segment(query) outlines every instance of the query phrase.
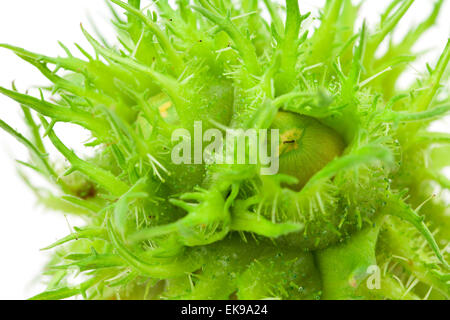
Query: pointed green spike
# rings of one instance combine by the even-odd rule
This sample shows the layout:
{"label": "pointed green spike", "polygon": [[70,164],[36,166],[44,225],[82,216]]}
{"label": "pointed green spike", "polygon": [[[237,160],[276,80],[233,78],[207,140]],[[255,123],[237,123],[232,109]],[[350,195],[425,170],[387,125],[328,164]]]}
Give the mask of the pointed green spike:
{"label": "pointed green spike", "polygon": [[106,230],[102,228],[89,228],[85,229],[81,229],[76,232],[69,235],[63,238],[44,248],[39,249],[43,251],[52,249],[56,247],[64,244],[71,241],[81,239],[93,239],[97,238],[104,239],[106,238]]}
{"label": "pointed green spike", "polygon": [[[66,147],[56,135],[53,130],[49,130],[49,134],[48,135],[51,141],[61,154],[65,156],[72,166],[90,178],[97,183],[102,187],[109,191],[112,195],[116,196],[120,196],[126,192],[127,192],[129,188],[127,184],[120,180],[110,172],[107,171],[79,158],[73,151]],[[40,118],[46,130],[49,126],[48,122],[42,117]]]}
{"label": "pointed green spike", "polygon": [[76,112],[69,108],[51,103],[23,94],[0,87],[0,93],[5,95],[25,106],[29,107],[41,114],[52,118],[58,121],[75,123],[93,131],[100,136],[104,136],[108,130],[107,126],[102,120],[94,118],[89,113],[77,111]]}
{"label": "pointed green spike", "polygon": [[308,63],[312,65],[329,59],[331,56],[330,54],[334,44],[336,35],[336,27],[344,1],[342,0],[330,0],[332,1],[327,1],[321,21],[321,25],[315,32],[312,38],[311,55],[309,58]]}
{"label": "pointed green spike", "polygon": [[34,144],[21,134],[15,130],[6,123],[0,119],[0,128],[6,131],[29,149],[39,160],[46,171],[46,174],[49,174],[52,179],[56,182],[57,175],[53,167],[49,163],[46,155],[41,153],[41,152]]}
{"label": "pointed green spike", "polygon": [[251,43],[236,27],[230,19],[225,18],[202,7],[198,6],[192,6],[192,8],[222,28],[230,37],[233,41],[236,47],[245,63],[246,67],[250,73],[256,75],[260,75],[260,68],[254,47]]}
{"label": "pointed green spike", "polygon": [[166,91],[176,105],[183,105],[181,97],[179,98],[180,86],[175,79],[167,75],[158,72],[133,60],[122,57],[118,54],[109,49],[103,47],[82,28],[83,33],[94,48],[98,53],[118,63],[122,64],[131,68],[134,70],[145,73],[152,77],[158,85],[160,85],[162,89]]}
{"label": "pointed green spike", "polygon": [[19,47],[14,46],[6,44],[0,44],[0,48],[8,49],[20,56],[27,57],[36,61],[40,63],[40,61],[53,64],[70,71],[78,72],[86,67],[86,62],[80,59],[75,58],[71,56],[68,58],[55,58],[31,52],[26,50]]}
{"label": "pointed green spike", "polygon": [[385,210],[387,214],[391,215],[396,216],[412,224],[422,235],[426,240],[431,248],[434,252],[439,260],[447,270],[450,269],[450,266],[444,258],[436,241],[434,237],[426,225],[424,221],[424,217],[419,215],[408,205],[393,195],[391,195],[391,199],[386,209]]}
{"label": "pointed green spike", "polygon": [[109,0],[112,2],[126,10],[131,14],[142,20],[152,33],[154,33],[166,54],[168,55],[170,61],[174,68],[176,74],[179,75],[185,68],[184,63],[176,51],[173,47],[170,41],[164,32],[159,28],[157,24],[150,19],[143,13],[139,10],[136,1],[129,5],[119,0]]}
{"label": "pointed green spike", "polygon": [[421,95],[416,105],[416,111],[423,111],[429,108],[432,101],[436,94],[438,89],[440,86],[440,82],[445,72],[450,61],[450,39],[449,39],[443,51],[433,72],[432,73],[430,78],[428,82],[429,88],[423,95]]}
{"label": "pointed green spike", "polygon": [[277,238],[284,235],[295,232],[300,232],[304,229],[304,225],[299,223],[274,223],[256,214],[247,211],[245,212],[234,212],[230,228],[235,231],[241,231],[250,232],[267,237],[273,238]]}

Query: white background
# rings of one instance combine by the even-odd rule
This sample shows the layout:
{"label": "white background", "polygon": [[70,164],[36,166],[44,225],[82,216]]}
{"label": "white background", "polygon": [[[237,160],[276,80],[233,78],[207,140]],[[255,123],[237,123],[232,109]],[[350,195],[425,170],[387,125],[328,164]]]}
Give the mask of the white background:
{"label": "white background", "polygon": [[[79,223],[76,219],[52,212],[38,205],[35,197],[17,174],[15,159],[27,160],[27,153],[15,140],[0,130],[0,299],[23,299],[39,292],[45,287],[36,279],[48,257],[46,253],[39,251],[39,249],[68,234],[71,225]],[[50,55],[65,54],[56,42],[61,41],[75,51],[73,43],[77,42],[87,49],[89,47],[83,38],[79,26],[81,21],[89,30],[88,13],[93,17],[100,29],[104,31],[109,39],[113,39],[112,28],[108,25],[109,14],[103,0],[20,0],[8,1],[2,0],[0,4],[0,43],[6,43],[23,47],[29,50]],[[36,85],[42,85],[48,83],[39,72],[6,50],[0,48],[0,86],[10,88],[14,79],[19,90],[24,91]],[[406,83],[419,71],[424,70],[424,61],[435,61],[450,35],[450,1],[446,1],[441,13],[438,26],[427,33],[421,40],[416,49],[431,49],[424,57],[410,66],[408,76],[403,78]],[[424,18],[430,10],[434,0],[417,0],[401,24],[401,30],[396,36],[401,36],[408,28]],[[18,105],[0,94],[0,118],[24,132]],[[385,0],[367,0],[360,15],[373,25],[377,20],[378,15],[389,1]],[[64,127],[64,141],[73,146],[80,142],[79,131]],[[312,10],[314,14],[324,1],[310,0],[299,0],[302,13]],[[450,121],[446,121],[437,126],[440,130],[449,130]]]}

